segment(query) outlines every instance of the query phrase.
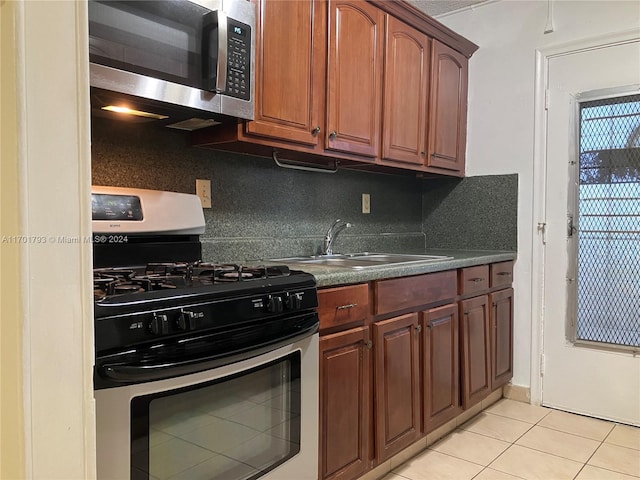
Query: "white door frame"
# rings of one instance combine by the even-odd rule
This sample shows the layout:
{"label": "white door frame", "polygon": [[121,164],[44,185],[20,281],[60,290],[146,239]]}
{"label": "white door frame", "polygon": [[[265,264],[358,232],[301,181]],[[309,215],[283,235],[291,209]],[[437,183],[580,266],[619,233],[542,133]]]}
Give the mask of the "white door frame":
{"label": "white door frame", "polygon": [[543,336],[545,315],[544,302],[545,259],[546,211],[547,119],[547,87],[549,71],[549,62],[552,58],[580,53],[586,51],[607,46],[614,46],[636,41],[640,38],[640,28],[617,33],[574,41],[536,50],[534,106],[533,203],[533,226],[534,238],[532,242],[531,290],[531,351],[530,394],[531,403],[538,405],[542,404],[542,368],[541,361],[544,350]]}

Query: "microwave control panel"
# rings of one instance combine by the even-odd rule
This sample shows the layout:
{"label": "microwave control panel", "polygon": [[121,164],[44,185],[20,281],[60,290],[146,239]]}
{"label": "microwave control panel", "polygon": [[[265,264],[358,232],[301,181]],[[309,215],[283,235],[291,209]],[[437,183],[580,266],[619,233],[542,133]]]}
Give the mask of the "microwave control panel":
{"label": "microwave control panel", "polygon": [[228,18],[228,55],[227,84],[226,95],[246,100],[250,100],[250,92],[251,50],[251,28],[247,25]]}

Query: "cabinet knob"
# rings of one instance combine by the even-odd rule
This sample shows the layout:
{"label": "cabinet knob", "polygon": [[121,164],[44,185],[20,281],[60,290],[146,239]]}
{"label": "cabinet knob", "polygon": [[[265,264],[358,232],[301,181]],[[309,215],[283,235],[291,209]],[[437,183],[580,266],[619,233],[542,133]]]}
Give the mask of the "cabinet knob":
{"label": "cabinet knob", "polygon": [[371,349],[372,347],[372,341],[370,340],[366,341],[365,344],[366,348]]}
{"label": "cabinet knob", "polygon": [[426,151],[421,151],[420,154],[423,158],[424,157],[426,156]]}
{"label": "cabinet knob", "polygon": [[321,128],[320,126],[316,126],[311,132],[314,136],[319,134],[321,132]]}
{"label": "cabinet knob", "polygon": [[330,140],[334,140],[337,136],[337,132],[335,130],[330,132],[329,137]]}
{"label": "cabinet knob", "polygon": [[416,327],[416,331],[419,333],[421,333],[422,329],[422,325],[417,325]]}

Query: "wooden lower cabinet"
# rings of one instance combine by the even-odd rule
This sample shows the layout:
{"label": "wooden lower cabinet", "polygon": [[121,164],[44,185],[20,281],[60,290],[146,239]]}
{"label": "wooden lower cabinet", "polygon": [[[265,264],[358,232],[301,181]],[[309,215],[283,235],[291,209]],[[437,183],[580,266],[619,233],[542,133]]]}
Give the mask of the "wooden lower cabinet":
{"label": "wooden lower cabinet", "polygon": [[513,377],[513,306],[514,292],[512,287],[489,294],[489,301],[491,308],[490,321],[491,343],[491,389],[492,391],[507,383]]}
{"label": "wooden lower cabinet", "polygon": [[355,480],[479,402],[511,379],[513,374],[513,310],[514,292],[512,286],[513,261],[406,277],[383,279],[371,282],[319,290],[320,342],[320,449],[319,462],[320,480]]}
{"label": "wooden lower cabinet", "polygon": [[461,329],[460,333],[462,394],[462,405],[465,410],[483,399],[491,392],[490,323],[488,304],[488,294],[460,301],[460,315]]}
{"label": "wooden lower cabinet", "polygon": [[420,435],[420,390],[419,359],[419,313],[411,313],[373,324],[374,376],[376,458],[378,462],[384,461],[419,439]]}
{"label": "wooden lower cabinet", "polygon": [[370,351],[369,332],[367,327],[358,327],[350,330],[320,337],[320,445],[319,465],[320,479],[353,479],[358,477],[368,469],[369,445],[370,385]]}
{"label": "wooden lower cabinet", "polygon": [[423,422],[423,432],[427,433],[456,417],[460,413],[459,380],[459,339],[458,306],[454,304],[449,304],[422,312],[421,323],[422,327],[422,354]]}

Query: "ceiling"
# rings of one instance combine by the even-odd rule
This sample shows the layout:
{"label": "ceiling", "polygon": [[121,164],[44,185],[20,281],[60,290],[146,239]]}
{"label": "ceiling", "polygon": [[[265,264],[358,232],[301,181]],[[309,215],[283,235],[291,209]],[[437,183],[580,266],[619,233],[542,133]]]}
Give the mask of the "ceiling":
{"label": "ceiling", "polygon": [[429,15],[434,17],[440,15],[467,7],[476,4],[483,3],[488,0],[408,0],[408,2]]}

